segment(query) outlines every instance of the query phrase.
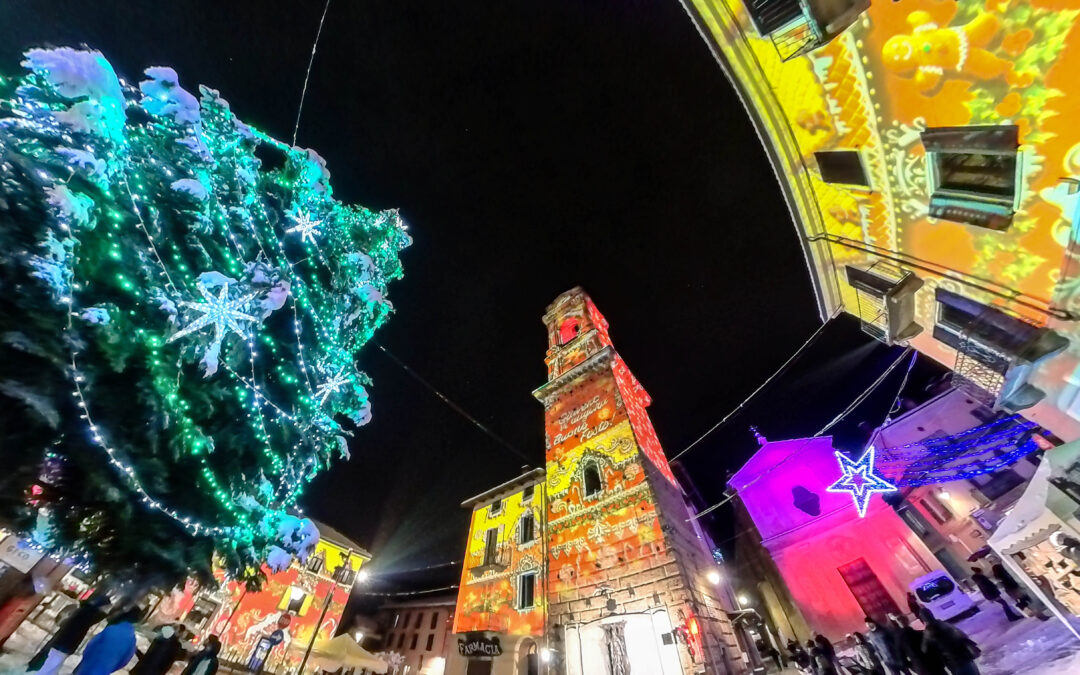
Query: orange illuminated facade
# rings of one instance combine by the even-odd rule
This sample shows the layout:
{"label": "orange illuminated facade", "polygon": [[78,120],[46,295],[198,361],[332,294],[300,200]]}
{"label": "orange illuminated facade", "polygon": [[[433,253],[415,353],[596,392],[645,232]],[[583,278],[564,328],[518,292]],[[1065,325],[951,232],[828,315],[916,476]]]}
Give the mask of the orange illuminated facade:
{"label": "orange illuminated facade", "polygon": [[841,310],[860,317],[867,331],[888,343],[908,343],[954,370],[956,383],[1001,409],[1024,414],[1066,440],[1080,437],[1080,259],[1078,221],[1080,210],[1080,78],[1080,6],[1071,0],[903,1],[682,0],[689,13],[739,93],[772,162],[804,248],[822,318]]}
{"label": "orange illuminated facade", "polygon": [[181,620],[203,638],[211,634],[219,636],[222,644],[221,656],[225,661],[247,666],[261,638],[270,638],[274,643],[263,660],[262,671],[276,673],[296,672],[315,631],[317,640],[328,639],[336,634],[358,572],[371,555],[328,527],[320,524],[321,539],[304,564],[296,560],[286,569],[276,573],[266,569],[267,578],[259,592],[246,591],[243,584],[225,578],[220,571],[214,572],[220,586],[216,589],[206,589],[189,580],[184,588],[164,597],[156,606],[148,621],[153,625]]}

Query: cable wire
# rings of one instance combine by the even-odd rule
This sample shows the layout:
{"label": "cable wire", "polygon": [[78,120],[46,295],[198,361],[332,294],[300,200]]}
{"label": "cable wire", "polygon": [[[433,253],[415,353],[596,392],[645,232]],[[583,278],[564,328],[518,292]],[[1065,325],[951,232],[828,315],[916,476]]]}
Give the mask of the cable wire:
{"label": "cable wire", "polygon": [[[748,488],[798,454],[813,440],[821,436],[838,423],[870,396],[873,392],[900,363],[912,348],[907,346],[898,357],[875,381],[849,404],[846,408],[815,434],[807,439],[793,452],[753,478],[743,489]],[[737,493],[733,492],[719,502],[690,517],[688,521],[697,520],[732,500]]]}
{"label": "cable wire", "polygon": [[422,384],[456,412],[469,421],[487,435],[501,445],[531,464],[535,461],[477,420],[398,358],[378,342],[372,343],[408,374]]}
{"label": "cable wire", "polygon": [[319,23],[306,72],[299,104],[294,129],[292,140],[292,145],[295,146],[297,142],[299,126],[307,89],[318,43],[320,38],[327,13],[329,8],[330,0],[327,0]]}
{"label": "cable wire", "polygon": [[455,584],[444,587],[414,591],[392,592],[383,592],[361,591],[354,592],[357,595],[364,595],[384,597],[392,597],[411,596],[449,590],[459,589],[459,585]]}
{"label": "cable wire", "polygon": [[761,391],[777,377],[784,372],[802,353],[809,345],[813,343],[830,321],[836,317],[840,310],[837,310],[820,326],[814,332],[784,363],[732,410],[703,434],[684,449],[672,457],[670,461],[675,461],[688,452],[714,431],[724,424],[739,412]]}

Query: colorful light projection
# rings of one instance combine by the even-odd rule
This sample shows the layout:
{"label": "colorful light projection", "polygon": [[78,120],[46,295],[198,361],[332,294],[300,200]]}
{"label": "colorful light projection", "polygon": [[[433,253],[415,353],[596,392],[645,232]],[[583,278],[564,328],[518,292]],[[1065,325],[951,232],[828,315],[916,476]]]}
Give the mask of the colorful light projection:
{"label": "colorful light projection", "polygon": [[[492,631],[518,635],[542,635],[547,601],[542,569],[544,552],[543,535],[540,525],[543,521],[542,486],[535,486],[531,497],[525,499],[524,490],[504,498],[500,509],[494,514],[489,506],[473,510],[454,619],[453,632]],[[537,573],[533,596],[535,602],[531,608],[518,608],[518,577],[531,572]],[[522,518],[527,515],[532,515],[532,539],[524,543],[521,536]],[[473,571],[486,560],[497,560],[504,568],[500,571],[493,569],[476,576]],[[497,529],[498,551],[487,553],[487,531]]]}
{"label": "colorful light projection", "polygon": [[[875,2],[849,29],[820,49],[783,63],[772,41],[753,26],[743,0],[687,0],[747,104],[767,144],[804,238],[824,317],[838,307],[857,314],[858,298],[846,281],[845,264],[864,266],[884,257],[908,267],[926,282],[916,296],[916,321],[925,329],[911,344],[949,367],[956,363],[955,353],[931,334],[939,312],[934,293],[938,286],[1011,311],[1071,338],[1071,348],[1037,368],[1033,384],[1046,392],[1045,400],[1024,414],[1065,439],[1080,436],[1080,323],[1058,319],[1063,311],[1080,314],[1080,237],[1077,233],[1080,196],[1064,178],[1080,178],[1080,140],[1075,131],[1080,115],[1080,8],[1074,0],[940,1]],[[930,216],[929,204],[935,176],[920,134],[930,128],[1014,124],[1019,130],[1015,215],[1004,232]],[[869,186],[830,184],[822,179],[815,152],[857,151]]]}
{"label": "colorful light projection", "polygon": [[875,493],[888,493],[898,490],[895,486],[876,473],[874,465],[875,451],[874,445],[870,445],[858,459],[854,461],[838,450],[835,454],[844,475],[825,490],[829,492],[840,493],[850,493],[860,517],[865,517],[870,498]]}

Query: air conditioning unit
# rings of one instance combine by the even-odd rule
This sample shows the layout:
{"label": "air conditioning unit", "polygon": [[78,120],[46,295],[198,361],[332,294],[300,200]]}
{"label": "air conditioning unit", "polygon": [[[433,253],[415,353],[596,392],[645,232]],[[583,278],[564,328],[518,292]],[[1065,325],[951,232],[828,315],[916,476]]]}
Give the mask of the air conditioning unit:
{"label": "air conditioning unit", "polygon": [[925,283],[913,273],[879,262],[864,269],[846,265],[847,281],[856,291],[858,300],[857,310],[864,331],[888,345],[909,340],[922,332],[922,327],[915,322],[915,294]]}
{"label": "air conditioning unit", "polygon": [[782,60],[792,59],[827,43],[841,33],[870,7],[870,0],[744,0],[748,13],[761,36],[771,38]]}

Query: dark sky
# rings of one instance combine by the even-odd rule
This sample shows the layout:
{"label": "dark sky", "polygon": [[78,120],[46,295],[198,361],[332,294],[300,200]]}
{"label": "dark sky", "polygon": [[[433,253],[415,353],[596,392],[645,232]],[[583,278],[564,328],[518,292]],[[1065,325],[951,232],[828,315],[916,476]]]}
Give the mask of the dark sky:
{"label": "dark sky", "polygon": [[[661,439],[672,456],[715,422],[792,353],[819,323],[794,228],[762,149],[741,104],[677,0],[392,1],[332,0],[307,95],[298,141],[326,157],[337,197],[375,208],[400,207],[416,243],[404,253],[405,275],[389,292],[398,312],[376,338],[435,386],[540,465],[543,459],[542,409],[529,392],[545,380],[543,310],[562,290],[583,285],[610,321],[614,343],[656,402],[650,410]],[[88,44],[103,51],[122,75],[135,81],[147,65],[172,65],[191,92],[200,83],[219,89],[240,117],[282,140],[289,140],[322,2],[171,0],[167,2],[6,0],[0,4],[0,71],[14,73],[22,51],[31,46]],[[369,344],[359,360],[373,378],[374,419],[355,439],[352,458],[312,484],[304,501],[310,513],[350,535],[376,555],[373,569],[388,573],[460,558],[468,522],[459,502],[517,474],[523,461],[469,424]],[[870,346],[852,319],[833,324],[788,378],[745,415],[687,456],[686,468],[707,500],[720,498],[725,470],[737,467],[754,449],[746,425],[756,423],[773,437],[814,433],[890,361],[886,348]]]}

